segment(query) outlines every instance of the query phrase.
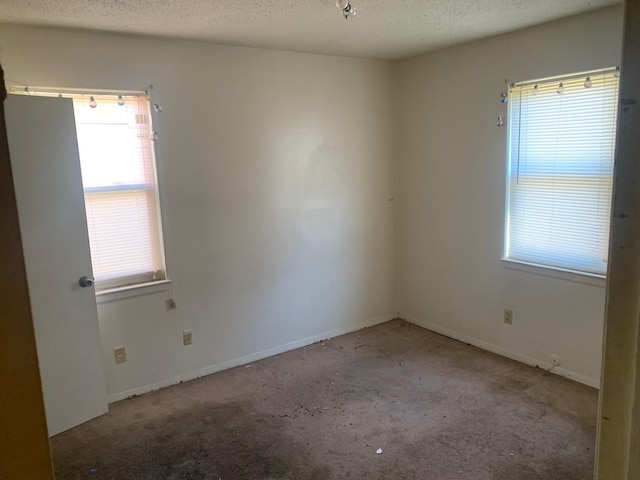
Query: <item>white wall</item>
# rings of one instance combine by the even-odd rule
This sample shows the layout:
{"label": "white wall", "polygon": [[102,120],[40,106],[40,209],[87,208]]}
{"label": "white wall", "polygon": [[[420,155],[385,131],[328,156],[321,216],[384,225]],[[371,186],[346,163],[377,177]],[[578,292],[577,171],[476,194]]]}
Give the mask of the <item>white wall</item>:
{"label": "white wall", "polygon": [[[102,352],[111,400],[279,351],[317,339],[393,318],[397,310],[394,300],[394,216],[397,101],[392,63],[221,46],[194,42],[0,25],[1,60],[8,80],[33,85],[125,89],[139,89],[153,83],[153,100],[165,108],[156,119],[158,165],[165,232],[166,254],[177,310],[165,310],[166,292],[99,304]],[[127,364],[114,365],[113,347],[126,345]],[[193,328],[194,345],[182,347],[182,329]]]}
{"label": "white wall", "polygon": [[[499,101],[499,93],[506,90],[505,79],[512,81],[538,78],[616,65],[620,62],[622,30],[622,8],[616,7],[513,33],[459,46],[403,61],[400,66],[401,122],[400,200],[398,245],[399,259],[398,300],[402,316],[418,324],[530,363],[548,367],[551,353],[561,356],[562,364],[556,371],[595,386],[599,385],[605,291],[603,281],[593,286],[576,282],[577,277],[554,278],[535,271],[513,271],[500,261],[503,249],[506,151],[506,128],[496,128],[496,117],[508,111]],[[503,311],[507,307],[514,311],[513,327],[503,324]]]}
{"label": "white wall", "polygon": [[[506,129],[495,127],[495,118],[507,110],[497,101],[505,81],[534,78],[618,64],[620,55],[622,10],[614,8],[393,63],[252,49],[164,39],[0,25],[1,60],[10,81],[34,85],[129,89],[154,85],[153,98],[165,108],[155,121],[167,260],[173,291],[99,304],[102,350],[111,400],[278,352],[317,339],[392,318],[399,309],[408,320],[533,364],[547,365],[551,353],[562,356],[560,372],[594,386],[599,380],[604,299],[604,287],[509,269],[502,263]],[[112,349],[126,345],[128,363],[114,366]],[[194,346],[182,347],[181,330],[194,329]],[[514,326],[502,324],[503,308],[514,309]],[[163,303],[171,293],[179,308],[168,312]]]}

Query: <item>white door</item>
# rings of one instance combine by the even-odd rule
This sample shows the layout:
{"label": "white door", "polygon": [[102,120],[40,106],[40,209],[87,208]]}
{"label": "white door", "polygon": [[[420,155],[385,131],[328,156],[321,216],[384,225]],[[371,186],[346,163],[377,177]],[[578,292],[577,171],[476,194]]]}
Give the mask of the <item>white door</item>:
{"label": "white door", "polygon": [[5,103],[7,130],[34,325],[47,421],[50,437],[108,411],[104,370],[101,361],[101,351],[94,287],[80,288],[79,277],[92,277],[92,272],[79,157],[72,100],[68,99],[10,95]]}

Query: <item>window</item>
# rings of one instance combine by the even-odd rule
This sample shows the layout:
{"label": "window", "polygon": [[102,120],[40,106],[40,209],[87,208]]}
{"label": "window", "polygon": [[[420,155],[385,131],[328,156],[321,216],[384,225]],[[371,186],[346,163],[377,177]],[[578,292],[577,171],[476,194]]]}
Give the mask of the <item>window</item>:
{"label": "window", "polygon": [[75,115],[94,277],[97,291],[111,288],[166,279],[162,239],[160,214],[154,156],[149,102],[145,94],[135,95],[72,95]]}
{"label": "window", "polygon": [[618,84],[617,69],[611,69],[549,79],[512,84],[509,89],[509,115],[505,259],[584,273],[602,275],[606,272],[617,116]]}
{"label": "window", "polygon": [[35,95],[60,96],[73,100],[92,263],[96,292],[166,280],[166,274],[154,153],[149,99],[145,92],[81,92],[68,89],[54,89],[37,87],[18,89],[14,86],[11,92]]}

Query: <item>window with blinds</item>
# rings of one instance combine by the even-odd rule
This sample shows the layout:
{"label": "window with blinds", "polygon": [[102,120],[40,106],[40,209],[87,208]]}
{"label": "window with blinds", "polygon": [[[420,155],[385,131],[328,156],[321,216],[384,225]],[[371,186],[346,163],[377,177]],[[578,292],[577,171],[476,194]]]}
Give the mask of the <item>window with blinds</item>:
{"label": "window with blinds", "polygon": [[616,68],[549,79],[511,84],[509,91],[509,117],[505,259],[515,261],[599,275],[606,273],[617,117],[618,91],[618,77]]}
{"label": "window with blinds", "polygon": [[149,100],[143,95],[101,95],[74,94],[66,96],[73,98],[93,270],[97,291],[118,287],[162,280],[166,279],[157,184],[154,157]]}
{"label": "window with blinds", "polygon": [[154,134],[151,123],[150,104],[146,91],[113,92],[97,91],[88,92],[64,88],[34,87],[21,87],[13,85],[8,89],[14,94],[61,97],[73,100],[92,263],[96,292],[166,280],[166,273],[153,142]]}

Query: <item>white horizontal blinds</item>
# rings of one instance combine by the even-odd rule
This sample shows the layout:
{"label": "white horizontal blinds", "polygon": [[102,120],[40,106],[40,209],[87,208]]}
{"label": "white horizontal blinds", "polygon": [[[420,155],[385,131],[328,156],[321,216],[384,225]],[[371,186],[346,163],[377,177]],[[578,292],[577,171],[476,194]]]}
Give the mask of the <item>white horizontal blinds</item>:
{"label": "white horizontal blinds", "polygon": [[[123,96],[121,100],[117,95],[69,95],[73,98],[76,121],[93,269],[97,290],[164,279],[165,271],[161,235],[157,185],[155,172],[148,100],[142,96]],[[95,107],[90,106],[92,97],[95,102]]]}
{"label": "white horizontal blinds", "polygon": [[617,114],[618,78],[614,71],[608,71],[511,86],[509,97],[509,147],[507,232],[506,255],[509,259],[593,273],[604,274],[606,270]]}

